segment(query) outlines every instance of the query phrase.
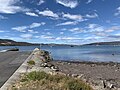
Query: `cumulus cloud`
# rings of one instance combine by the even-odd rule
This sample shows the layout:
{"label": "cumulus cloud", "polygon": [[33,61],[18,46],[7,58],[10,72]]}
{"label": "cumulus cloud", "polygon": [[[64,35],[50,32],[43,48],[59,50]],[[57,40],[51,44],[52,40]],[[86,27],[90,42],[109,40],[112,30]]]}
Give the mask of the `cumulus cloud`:
{"label": "cumulus cloud", "polygon": [[25,11],[29,11],[29,9],[24,8],[16,5],[14,5],[20,1],[18,0],[0,0],[0,13],[13,14],[17,12]]}
{"label": "cumulus cloud", "polygon": [[52,36],[46,35],[41,35],[40,38],[45,39],[56,39]]}
{"label": "cumulus cloud", "polygon": [[81,40],[81,38],[75,37],[57,37],[56,40]]}
{"label": "cumulus cloud", "polygon": [[26,39],[30,39],[34,36],[31,34],[21,34],[20,37]]}
{"label": "cumulus cloud", "polygon": [[26,29],[29,27],[25,26],[17,26],[19,27],[14,27],[11,29],[21,32],[26,32],[25,28]]}
{"label": "cumulus cloud", "polygon": [[41,15],[49,17],[58,18],[60,17],[57,15],[57,14],[50,10],[38,11],[37,9],[37,12]]}
{"label": "cumulus cloud", "polygon": [[40,27],[41,25],[45,25],[45,22],[41,22],[43,23],[33,23],[28,27],[33,28]]}
{"label": "cumulus cloud", "polygon": [[90,29],[94,29],[98,27],[100,25],[94,24],[89,24],[88,27]]}
{"label": "cumulus cloud", "polygon": [[79,22],[73,21],[74,22],[70,21],[69,21],[67,22],[61,23],[56,25],[56,26],[60,26],[69,25],[75,25]]}
{"label": "cumulus cloud", "polygon": [[115,34],[113,35],[109,35],[106,37],[117,39],[117,40],[120,38],[120,34]]}
{"label": "cumulus cloud", "polygon": [[117,11],[114,15],[116,16],[120,15],[120,6],[119,8],[118,6]]}
{"label": "cumulus cloud", "polygon": [[91,3],[93,0],[89,0],[85,3],[87,4]]}
{"label": "cumulus cloud", "polygon": [[75,33],[80,33],[85,31],[81,29],[77,27],[78,28],[73,28],[68,30]]}
{"label": "cumulus cloud", "polygon": [[65,33],[64,32],[60,32],[61,35]]}
{"label": "cumulus cloud", "polygon": [[109,33],[112,32],[113,32],[117,30],[120,30],[120,26],[113,26],[104,31]]}
{"label": "cumulus cloud", "polygon": [[98,14],[96,13],[92,14],[86,14],[86,17],[89,18],[97,18],[98,16]]}
{"label": "cumulus cloud", "polygon": [[[108,28],[106,28],[97,24],[89,24],[87,28],[88,29],[84,31],[87,33],[91,33],[98,36],[101,36],[104,37],[102,36],[106,37],[110,35],[108,34],[115,32],[115,31],[119,31],[120,30],[120,26],[112,26]],[[111,36],[113,36],[112,34]]]}
{"label": "cumulus cloud", "polygon": [[31,25],[27,26],[22,26],[14,27],[11,29],[21,32],[26,32],[26,29],[30,29],[40,27],[41,25],[45,25],[45,22],[40,22],[42,23],[32,23]]}
{"label": "cumulus cloud", "polygon": [[4,33],[5,31],[4,30],[0,30],[0,33]]}
{"label": "cumulus cloud", "polygon": [[0,16],[0,20],[2,19],[6,19],[8,18],[1,15]]}
{"label": "cumulus cloud", "polygon": [[30,12],[26,12],[25,14],[31,16],[38,17],[38,15],[34,13]]}
{"label": "cumulus cloud", "polygon": [[63,16],[62,14],[63,18],[65,18],[78,21],[84,21],[83,16],[82,15],[78,15],[68,14],[70,13],[64,14],[63,12]]}
{"label": "cumulus cloud", "polygon": [[92,32],[93,33],[100,32],[104,31],[104,28],[101,26],[97,24],[89,24],[87,28],[89,29],[85,32]]}
{"label": "cumulus cloud", "polygon": [[38,4],[36,5],[40,5],[44,3],[46,2],[43,0],[39,0]]}
{"label": "cumulus cloud", "polygon": [[30,30],[27,31],[34,34],[38,33],[38,31]]}
{"label": "cumulus cloud", "polygon": [[66,7],[73,8],[77,7],[78,5],[78,1],[76,0],[56,0],[56,2]]}

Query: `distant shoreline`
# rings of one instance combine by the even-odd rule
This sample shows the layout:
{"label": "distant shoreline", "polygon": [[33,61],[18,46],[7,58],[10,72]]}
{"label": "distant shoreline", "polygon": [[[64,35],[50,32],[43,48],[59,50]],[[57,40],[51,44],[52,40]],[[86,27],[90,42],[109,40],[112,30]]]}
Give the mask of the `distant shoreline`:
{"label": "distant shoreline", "polygon": [[103,65],[111,65],[120,64],[120,62],[116,62],[110,61],[106,62],[108,61],[104,62],[106,61],[103,62],[102,60],[102,62],[98,61],[83,61],[71,60],[55,60],[53,59],[54,62],[60,62],[73,63],[78,64],[76,63],[85,64],[90,64]]}

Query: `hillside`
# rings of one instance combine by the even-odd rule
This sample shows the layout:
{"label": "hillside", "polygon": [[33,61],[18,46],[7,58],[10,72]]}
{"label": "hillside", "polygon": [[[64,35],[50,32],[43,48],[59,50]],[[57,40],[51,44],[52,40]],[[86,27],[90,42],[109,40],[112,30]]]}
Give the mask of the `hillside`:
{"label": "hillside", "polygon": [[6,39],[0,39],[0,46],[26,46],[35,45],[39,45],[37,44],[30,43],[24,42],[17,42],[12,40]]}
{"label": "hillside", "polygon": [[112,42],[99,42],[95,43],[85,44],[86,45],[120,45],[120,41],[114,41]]}

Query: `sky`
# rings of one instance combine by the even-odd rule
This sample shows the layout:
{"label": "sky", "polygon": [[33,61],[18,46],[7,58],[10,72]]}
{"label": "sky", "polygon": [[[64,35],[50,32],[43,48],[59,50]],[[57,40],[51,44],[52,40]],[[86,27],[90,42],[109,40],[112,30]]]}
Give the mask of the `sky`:
{"label": "sky", "polygon": [[21,42],[42,43],[46,43],[67,44],[78,44],[78,45],[96,42],[105,42],[116,41],[120,41],[120,0],[0,0],[0,39],[10,39]]}

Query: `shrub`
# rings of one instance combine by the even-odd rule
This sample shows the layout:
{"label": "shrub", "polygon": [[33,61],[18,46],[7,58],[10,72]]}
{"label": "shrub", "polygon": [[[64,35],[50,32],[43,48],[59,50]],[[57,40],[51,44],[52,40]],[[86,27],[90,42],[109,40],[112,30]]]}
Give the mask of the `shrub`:
{"label": "shrub", "polygon": [[30,72],[29,75],[28,73],[26,78],[29,80],[34,80],[32,81],[39,80],[49,77],[47,76],[49,75],[44,72],[40,72],[32,71],[34,72]]}
{"label": "shrub", "polygon": [[[31,72],[25,75],[25,78],[24,76],[23,81],[27,80],[26,81],[27,83],[26,84],[24,83],[24,85],[18,89],[16,90],[93,90],[91,87],[82,81],[78,79],[75,79],[71,77],[60,75],[51,75],[44,72],[39,72],[33,71],[35,72]],[[15,86],[14,88],[16,88]]]}

